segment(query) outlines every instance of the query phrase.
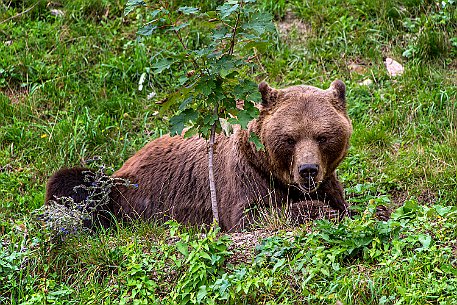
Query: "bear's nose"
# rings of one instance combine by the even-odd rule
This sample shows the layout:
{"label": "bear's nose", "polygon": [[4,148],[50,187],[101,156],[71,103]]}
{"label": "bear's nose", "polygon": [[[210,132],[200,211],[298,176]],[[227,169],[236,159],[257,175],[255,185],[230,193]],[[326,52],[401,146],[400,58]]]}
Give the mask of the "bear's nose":
{"label": "bear's nose", "polygon": [[317,174],[318,174],[319,166],[318,164],[301,164],[298,169],[300,176],[305,179],[312,179],[316,178]]}

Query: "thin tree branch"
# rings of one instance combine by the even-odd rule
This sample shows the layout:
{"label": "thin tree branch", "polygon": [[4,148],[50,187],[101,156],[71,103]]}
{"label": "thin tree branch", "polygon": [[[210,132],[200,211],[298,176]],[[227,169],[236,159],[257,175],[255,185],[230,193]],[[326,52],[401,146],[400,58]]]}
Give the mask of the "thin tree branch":
{"label": "thin tree branch", "polygon": [[[218,226],[220,222],[218,211],[218,206],[216,190],[214,175],[213,163],[214,149],[215,140],[216,128],[217,121],[215,121],[211,127],[211,131],[208,150],[208,162],[209,178],[210,190],[211,200],[211,204],[213,215],[213,220]],[[214,114],[217,115],[218,113],[218,104],[216,103],[214,110]]]}
{"label": "thin tree branch", "polygon": [[236,41],[236,35],[239,25],[239,21],[240,23],[242,9],[243,5],[243,1],[241,0],[240,2],[240,6],[237,14],[237,18],[235,24],[235,25],[232,30],[232,38],[230,47],[228,55],[233,55],[235,43]]}

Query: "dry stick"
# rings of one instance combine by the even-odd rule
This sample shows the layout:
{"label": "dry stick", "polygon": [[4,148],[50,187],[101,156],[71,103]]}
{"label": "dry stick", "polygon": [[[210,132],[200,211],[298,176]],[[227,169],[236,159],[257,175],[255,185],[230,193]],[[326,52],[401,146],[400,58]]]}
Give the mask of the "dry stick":
{"label": "dry stick", "polygon": [[1,20],[0,24],[2,24],[10,20],[17,18],[33,9],[39,2],[36,2],[35,4],[23,11],[2,21]]}
{"label": "dry stick", "polygon": [[[217,202],[216,189],[214,176],[213,163],[214,150],[215,138],[215,134],[217,121],[215,121],[211,127],[211,131],[208,150],[208,160],[209,178],[210,190],[211,200],[211,204],[213,215],[213,223],[214,221],[218,226],[219,224],[218,204]],[[217,103],[214,109],[214,113],[217,115],[218,111],[218,107]]]}

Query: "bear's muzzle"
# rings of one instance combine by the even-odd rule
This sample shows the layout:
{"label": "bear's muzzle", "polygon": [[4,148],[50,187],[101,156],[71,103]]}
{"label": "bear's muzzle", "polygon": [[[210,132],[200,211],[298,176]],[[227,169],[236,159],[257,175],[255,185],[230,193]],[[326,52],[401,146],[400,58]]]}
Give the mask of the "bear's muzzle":
{"label": "bear's muzzle", "polygon": [[318,186],[319,186],[319,182],[317,179],[317,177],[319,173],[319,165],[314,163],[306,163],[308,164],[303,164],[298,167],[298,172],[302,180],[299,185],[301,190],[305,192],[306,193],[311,193],[317,190]]}

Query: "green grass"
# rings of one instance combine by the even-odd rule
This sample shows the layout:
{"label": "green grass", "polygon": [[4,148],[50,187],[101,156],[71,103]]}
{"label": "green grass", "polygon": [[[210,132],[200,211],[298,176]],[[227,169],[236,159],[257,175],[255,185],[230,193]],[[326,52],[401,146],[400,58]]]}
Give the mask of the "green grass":
{"label": "green grass", "polygon": [[[150,73],[150,65],[178,47],[173,40],[163,36],[137,39],[136,34],[142,14],[123,17],[124,1],[90,0],[49,4],[45,1],[1,2],[0,10],[0,304],[165,304],[197,303],[206,304],[334,304],[339,300],[344,304],[456,304],[457,262],[455,258],[457,187],[457,10],[455,1],[432,2],[423,0],[352,1],[259,1],[259,7],[270,10],[279,22],[284,22],[287,13],[303,23],[305,32],[291,31],[287,37],[279,35],[260,57],[261,67],[254,71],[253,80],[265,80],[277,87],[304,83],[326,88],[336,77],[346,82],[348,108],[354,127],[349,155],[337,172],[345,184],[348,200],[365,212],[362,217],[338,223],[316,222],[293,230],[292,234],[280,230],[262,242],[251,259],[244,263],[236,262],[239,250],[226,251],[230,242],[219,234],[196,228],[182,228],[174,224],[119,224],[109,230],[56,240],[34,220],[31,212],[43,205],[46,179],[59,167],[78,165],[95,156],[102,156],[104,164],[117,168],[131,155],[149,141],[167,132],[168,120],[155,114],[161,108],[154,103],[176,87],[170,75]],[[371,214],[377,203],[400,209],[388,223],[374,220]],[[395,79],[389,76],[382,61],[388,56],[404,65],[405,73]],[[349,70],[351,64],[361,64],[365,69],[359,73]],[[66,14],[62,17],[52,16],[50,9],[60,9]],[[148,78],[140,92],[138,83],[143,72]],[[201,5],[214,9],[215,2],[208,1]],[[196,5],[200,1],[182,1],[183,5]],[[370,87],[359,84],[366,79],[372,79]],[[152,91],[158,95],[151,100],[146,98]]]}

